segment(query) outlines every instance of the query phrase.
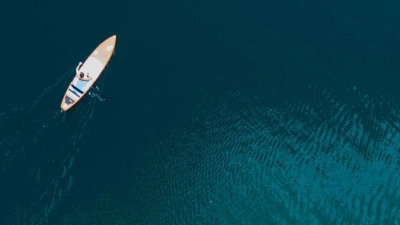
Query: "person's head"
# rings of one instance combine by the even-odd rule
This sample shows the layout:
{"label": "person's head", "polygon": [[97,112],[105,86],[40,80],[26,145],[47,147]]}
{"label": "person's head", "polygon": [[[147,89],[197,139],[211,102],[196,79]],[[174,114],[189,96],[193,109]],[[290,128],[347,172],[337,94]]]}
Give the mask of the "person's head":
{"label": "person's head", "polygon": [[82,72],[80,72],[79,76],[82,78],[84,78],[84,73]]}

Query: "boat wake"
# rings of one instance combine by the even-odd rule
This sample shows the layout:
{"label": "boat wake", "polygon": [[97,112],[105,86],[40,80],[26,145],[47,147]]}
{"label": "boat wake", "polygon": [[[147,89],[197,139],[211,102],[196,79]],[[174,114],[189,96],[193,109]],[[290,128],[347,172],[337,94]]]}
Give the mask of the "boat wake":
{"label": "boat wake", "polygon": [[89,124],[94,112],[96,99],[90,98],[85,98],[67,113],[60,110],[59,105],[63,95],[74,73],[75,65],[65,73],[52,85],[48,87],[31,101],[22,106],[10,105],[9,110],[0,113],[0,180],[13,180],[3,185],[0,197],[6,200],[0,207],[4,211],[0,215],[0,224],[47,224],[54,214],[59,202],[67,196],[73,184],[73,177],[69,172],[73,166],[75,157],[79,152],[84,139],[90,132]]}

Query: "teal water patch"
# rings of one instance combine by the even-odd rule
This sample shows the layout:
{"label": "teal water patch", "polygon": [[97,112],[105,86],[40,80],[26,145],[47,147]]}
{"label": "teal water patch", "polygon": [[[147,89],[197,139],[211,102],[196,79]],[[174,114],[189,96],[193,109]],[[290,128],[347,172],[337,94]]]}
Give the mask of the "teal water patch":
{"label": "teal water patch", "polygon": [[149,154],[143,164],[124,164],[114,172],[119,184],[107,183],[85,200],[78,201],[65,217],[62,224],[91,223],[118,224],[383,224],[398,221],[400,211],[398,205],[400,180],[397,175],[400,168],[397,159],[399,155],[397,149],[400,142],[399,129],[399,111],[394,104],[370,97],[352,88],[347,89],[346,99],[335,98],[336,93],[310,85],[304,92],[295,97],[283,100],[278,104],[271,104],[265,97],[247,95],[240,92],[232,92],[222,98],[210,97],[206,103],[198,106],[197,113],[180,128],[172,128],[167,135],[154,139],[154,145],[140,150]]}

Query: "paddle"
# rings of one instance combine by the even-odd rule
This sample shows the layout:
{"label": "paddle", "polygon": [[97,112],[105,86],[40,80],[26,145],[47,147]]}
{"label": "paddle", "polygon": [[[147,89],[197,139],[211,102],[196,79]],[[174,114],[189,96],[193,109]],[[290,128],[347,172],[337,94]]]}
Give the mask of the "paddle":
{"label": "paddle", "polygon": [[[89,92],[89,95],[92,97],[97,97],[101,102],[102,100],[102,102],[106,100],[105,96],[102,94],[101,93],[101,92],[99,88],[96,86],[95,85],[96,89],[100,92],[100,94],[95,94],[91,92]],[[93,86],[90,88],[93,89]]]}

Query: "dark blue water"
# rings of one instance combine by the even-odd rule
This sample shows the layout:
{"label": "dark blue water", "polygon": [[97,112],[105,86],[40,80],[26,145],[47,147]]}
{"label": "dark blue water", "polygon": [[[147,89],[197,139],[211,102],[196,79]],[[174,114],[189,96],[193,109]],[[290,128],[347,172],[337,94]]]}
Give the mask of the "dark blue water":
{"label": "dark blue water", "polygon": [[[2,32],[2,72],[0,87],[0,224],[308,224],[398,224],[400,219],[399,192],[400,97],[398,85],[400,78],[400,56],[399,3],[391,1],[362,3],[347,1],[314,2],[272,1],[130,2],[126,1],[102,2],[71,2],[27,1],[23,2],[1,2],[0,9]],[[113,34],[117,35],[116,53],[96,84],[107,99],[104,103],[88,95],[66,114],[60,112],[59,105],[77,64],[85,59],[98,44]]]}

